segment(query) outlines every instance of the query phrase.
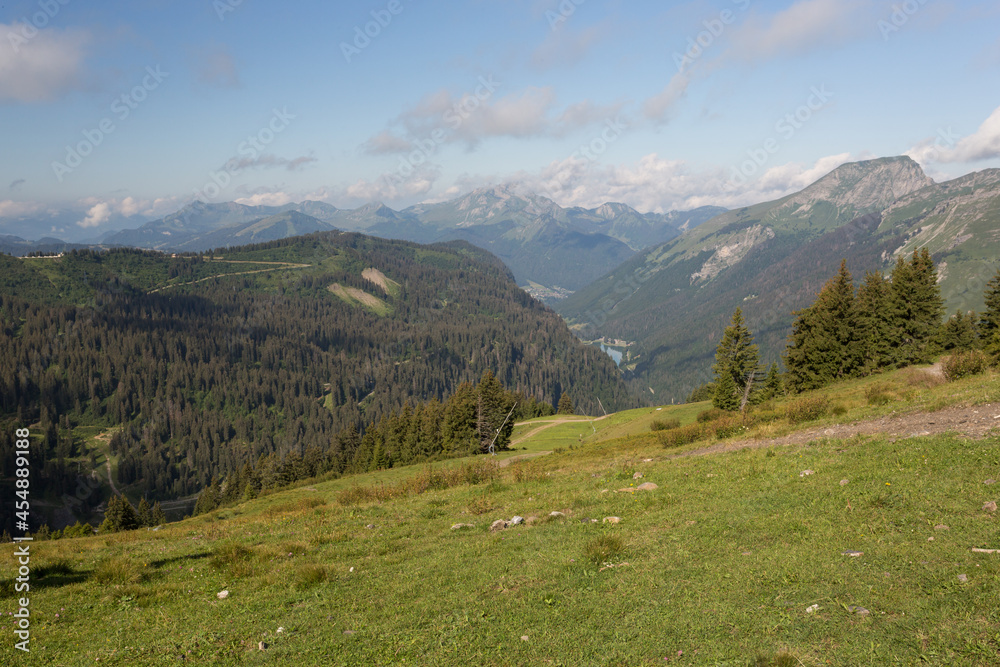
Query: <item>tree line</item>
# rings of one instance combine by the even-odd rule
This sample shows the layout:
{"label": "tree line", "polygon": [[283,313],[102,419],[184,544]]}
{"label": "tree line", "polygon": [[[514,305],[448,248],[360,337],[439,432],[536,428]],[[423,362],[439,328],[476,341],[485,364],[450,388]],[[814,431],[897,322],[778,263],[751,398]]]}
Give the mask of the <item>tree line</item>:
{"label": "tree line", "polygon": [[793,313],[795,317],[783,359],[786,372],[779,375],[777,365],[773,363],[764,378],[753,336],[745,324],[741,310],[737,308],[716,351],[715,380],[711,386],[700,388],[690,399],[703,400],[711,396],[714,406],[733,411],[781,390],[799,392],[822,387],[834,381],[869,375],[914,364],[927,363],[943,351],[985,349],[995,363],[1000,360],[1000,272],[986,285],[986,311],[982,314],[957,312],[946,321],[936,266],[926,248],[915,249],[909,258],[899,257],[889,276],[881,272],[867,272],[857,289],[844,259],[837,274],[824,285],[811,305]]}

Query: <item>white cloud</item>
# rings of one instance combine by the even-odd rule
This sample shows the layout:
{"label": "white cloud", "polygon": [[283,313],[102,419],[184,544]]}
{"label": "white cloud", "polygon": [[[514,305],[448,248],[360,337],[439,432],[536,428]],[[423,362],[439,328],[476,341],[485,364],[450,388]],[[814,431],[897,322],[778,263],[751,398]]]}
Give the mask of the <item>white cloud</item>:
{"label": "white cloud", "polygon": [[905,153],[922,165],[929,165],[935,163],[965,163],[1000,158],[1000,108],[998,106],[973,134],[960,139],[951,135],[950,129],[940,131],[937,137],[925,140]]}
{"label": "white cloud", "polygon": [[598,166],[576,157],[554,162],[537,173],[520,173],[515,177],[530,189],[550,198],[565,207],[576,206],[592,208],[609,201],[625,203],[640,211],[685,210],[707,205],[723,206],[733,208],[780,198],[805,188],[851,158],[847,153],[824,157],[809,166],[795,163],[774,166],[763,173],[759,178],[734,187],[729,183],[729,174],[723,169],[694,171],[683,160],[667,160],[652,152],[632,164]]}
{"label": "white cloud", "polygon": [[672,108],[685,94],[690,82],[689,77],[683,73],[676,73],[665,88],[657,95],[644,102],[643,111],[646,117],[657,122],[663,122]]}
{"label": "white cloud", "polygon": [[235,202],[241,204],[251,206],[280,206],[297,201],[293,196],[286,192],[280,191],[266,192],[257,193],[251,196],[236,199]]}
{"label": "white cloud", "polygon": [[488,138],[511,137],[521,139],[539,137],[562,137],[575,130],[616,118],[623,104],[601,106],[587,99],[559,110],[554,87],[530,87],[501,96],[495,91],[503,85],[490,77],[482,77],[474,89],[461,95],[442,90],[426,96],[412,108],[399,115],[388,128],[368,140],[362,147],[370,154],[406,153],[419,148],[428,154],[444,144],[463,143],[471,147]]}
{"label": "white cloud", "polygon": [[431,191],[440,176],[440,171],[435,167],[424,166],[415,170],[409,177],[404,179],[391,176],[385,176],[374,181],[360,179],[353,184],[347,187],[344,194],[347,198],[369,202],[375,201],[390,202],[424,196]]}
{"label": "white cloud", "polygon": [[236,63],[228,47],[217,45],[213,45],[203,49],[194,51],[190,54],[197,81],[204,85],[220,88],[241,88],[241,83]]}
{"label": "white cloud", "polygon": [[84,229],[97,227],[109,220],[113,212],[110,204],[106,202],[102,202],[94,205],[87,212],[85,218],[76,224]]}
{"label": "white cloud", "polygon": [[[44,102],[56,99],[73,90],[80,88],[83,80],[83,63],[91,37],[87,31],[78,29],[40,29],[36,33],[26,32],[25,24],[17,23],[7,25],[0,23],[0,33],[8,43],[0,49],[0,102],[29,103]],[[34,34],[29,40],[25,34]]]}
{"label": "white cloud", "polygon": [[799,55],[819,49],[839,46],[864,37],[878,37],[877,18],[873,5],[867,0],[799,0],[786,9],[766,18],[753,15],[733,32],[733,56],[740,60],[760,60],[789,55]]}
{"label": "white cloud", "polygon": [[531,57],[531,63],[535,68],[546,69],[560,65],[575,65],[584,59],[594,45],[602,36],[605,30],[598,26],[593,26],[579,30],[572,30],[563,23],[558,29],[550,31],[545,40],[534,52]]}
{"label": "white cloud", "polygon": [[223,168],[233,173],[249,168],[278,168],[283,167],[290,171],[295,171],[307,164],[318,161],[315,157],[309,156],[302,156],[291,159],[279,157],[268,153],[263,153],[252,158],[248,157],[241,158],[235,157],[226,162]]}
{"label": "white cloud", "polygon": [[0,218],[10,218],[19,217],[39,212],[44,207],[34,202],[28,202],[8,200],[0,200]]}

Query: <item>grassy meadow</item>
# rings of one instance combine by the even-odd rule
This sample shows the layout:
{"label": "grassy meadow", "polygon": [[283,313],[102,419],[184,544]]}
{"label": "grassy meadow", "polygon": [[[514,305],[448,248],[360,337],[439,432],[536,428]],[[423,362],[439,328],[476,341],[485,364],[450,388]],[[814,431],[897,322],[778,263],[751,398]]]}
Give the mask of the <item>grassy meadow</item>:
{"label": "grassy meadow", "polygon": [[[501,457],[549,451],[554,453],[501,466],[489,458],[461,460],[304,484],[236,506],[152,530],[34,543],[31,547],[31,654],[13,649],[13,545],[3,545],[0,661],[6,665],[479,665],[1000,665],[1000,553],[973,553],[972,548],[1000,549],[997,517],[982,506],[1000,495],[1000,487],[983,483],[1000,477],[1000,439],[969,440],[952,433],[919,437],[862,436],[744,449],[703,455],[684,456],[719,440],[714,436],[679,447],[664,448],[654,419],[693,424],[706,403],[637,410],[545,428]],[[774,438],[800,429],[962,405],[1000,416],[1000,377],[991,374],[945,384],[910,371],[845,383],[808,396],[826,406],[810,421],[796,418],[798,397],[770,402],[741,437]],[[490,533],[490,523],[518,515],[528,522]],[[543,425],[550,416],[515,428],[514,441]],[[656,490],[635,491],[650,481]]]}

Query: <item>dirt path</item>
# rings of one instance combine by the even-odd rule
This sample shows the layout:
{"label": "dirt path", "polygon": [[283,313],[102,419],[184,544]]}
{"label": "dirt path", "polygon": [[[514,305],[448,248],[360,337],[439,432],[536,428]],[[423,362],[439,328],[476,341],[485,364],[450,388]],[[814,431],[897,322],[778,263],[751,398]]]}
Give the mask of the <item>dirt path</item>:
{"label": "dirt path", "polygon": [[273,268],[255,270],[215,275],[185,283],[179,283],[164,286],[150,291],[149,294],[176,287],[191,285],[219,278],[263,273],[289,269],[298,269],[307,268],[311,266],[307,264],[299,264],[276,262],[262,262],[247,260],[207,260],[219,263],[242,264],[251,264],[278,265]]}
{"label": "dirt path", "polygon": [[519,461],[538,457],[550,454],[553,452],[551,451],[537,451],[539,452],[534,452],[515,456],[501,460],[498,465],[502,468],[507,467],[513,463]]}
{"label": "dirt path", "polygon": [[677,458],[775,446],[804,444],[822,438],[844,439],[856,435],[887,435],[891,440],[948,433],[954,433],[977,439],[985,436],[995,429],[1000,429],[1000,404],[983,404],[976,406],[953,406],[934,412],[920,412],[886,416],[866,421],[804,429],[778,438],[720,442],[714,445],[674,455],[667,458]]}
{"label": "dirt path", "polygon": [[578,419],[564,418],[551,420],[515,423],[515,426],[533,424],[544,424],[544,425],[532,430],[511,442],[509,446],[512,447],[536,435],[542,431],[560,424],[571,423],[582,423],[587,424],[605,419],[608,415],[592,419]]}
{"label": "dirt path", "polygon": [[110,486],[112,490],[115,495],[121,495],[114,483],[110,460],[106,460],[106,465],[108,476],[108,481]]}

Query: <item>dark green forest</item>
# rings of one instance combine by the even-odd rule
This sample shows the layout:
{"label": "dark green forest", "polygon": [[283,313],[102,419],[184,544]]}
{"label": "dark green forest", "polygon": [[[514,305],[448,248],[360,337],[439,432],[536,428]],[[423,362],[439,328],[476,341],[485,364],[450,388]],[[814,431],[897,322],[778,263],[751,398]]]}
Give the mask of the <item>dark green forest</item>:
{"label": "dark green forest", "polygon": [[[554,406],[568,390],[580,411],[598,411],[598,397],[610,411],[632,404],[616,367],[607,355],[576,340],[556,314],[521,291],[498,259],[463,242],[427,246],[342,233],[325,233],[215,253],[178,256],[126,249],[105,252],[73,251],[58,259],[0,257],[0,410],[0,474],[9,482],[14,426],[32,428],[33,493],[54,497],[76,485],[95,460],[94,442],[79,433],[108,432],[108,450],[117,465],[116,484],[132,496],[163,500],[188,496],[267,457],[280,462],[316,451],[339,473],[357,469],[356,454],[370,426],[430,401],[444,402],[465,384],[479,381],[488,370],[505,390],[526,404]],[[381,286],[361,276],[371,266],[389,279]],[[368,301],[343,298],[329,288],[335,284]],[[84,499],[92,507],[107,498],[106,492]],[[421,451],[428,458],[445,452]]]}

